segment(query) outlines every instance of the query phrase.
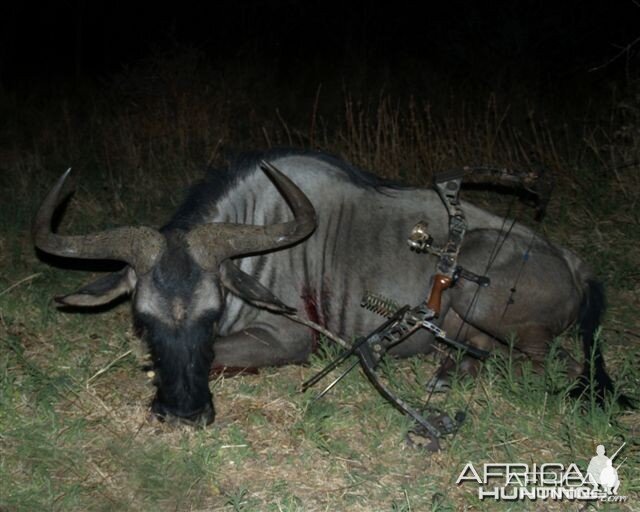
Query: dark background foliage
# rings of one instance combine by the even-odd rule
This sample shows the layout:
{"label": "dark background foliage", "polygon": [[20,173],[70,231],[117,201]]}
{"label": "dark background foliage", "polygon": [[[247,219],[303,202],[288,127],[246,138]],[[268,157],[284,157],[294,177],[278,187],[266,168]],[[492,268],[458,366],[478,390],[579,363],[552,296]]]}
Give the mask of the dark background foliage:
{"label": "dark background foliage", "polygon": [[[472,81],[494,86],[512,81],[526,81],[548,91],[552,81],[600,80],[605,76],[620,76],[629,62],[624,58],[605,68],[605,72],[588,75],[586,70],[603,64],[639,35],[640,8],[631,1],[566,0],[561,2],[496,0],[492,1],[402,2],[307,0],[184,2],[141,2],[70,0],[55,2],[4,2],[0,16],[0,80],[8,86],[23,85],[26,80],[46,80],[63,77],[100,77],[120,70],[125,63],[130,65],[158,47],[179,43],[197,46],[215,63],[241,59],[247,65],[260,60],[276,68],[284,81],[291,74],[317,72],[317,79],[330,72],[350,73],[347,66],[357,64],[379,71],[385,66],[406,83],[425,80],[430,72],[448,76],[453,80]],[[412,74],[400,66],[408,59],[416,63]]]}

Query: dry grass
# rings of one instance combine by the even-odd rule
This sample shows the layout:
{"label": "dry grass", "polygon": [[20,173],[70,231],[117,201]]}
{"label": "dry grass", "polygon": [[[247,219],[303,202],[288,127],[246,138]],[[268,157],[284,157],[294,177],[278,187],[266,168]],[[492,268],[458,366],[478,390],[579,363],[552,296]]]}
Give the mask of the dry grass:
{"label": "dry grass", "polygon": [[[622,510],[633,510],[640,499],[638,413],[592,409],[586,414],[561,394],[554,396],[539,375],[513,376],[499,360],[490,364],[475,388],[459,382],[446,403],[452,409],[471,402],[470,420],[443,452],[429,456],[404,444],[408,422],[385,403],[355,371],[331,396],[318,403],[297,392],[298,385],[324,363],[317,357],[310,367],[288,367],[212,383],[219,417],[213,428],[197,431],[150,422],[146,411],[153,392],[141,364],[126,304],[98,314],[62,314],[51,303],[49,298],[89,279],[83,274],[43,264],[33,253],[28,227],[39,198],[57,175],[71,164],[78,171],[79,190],[64,217],[64,231],[73,232],[130,222],[156,225],[166,219],[179,200],[174,191],[197,178],[205,165],[223,163],[225,150],[293,144],[329,150],[384,175],[426,185],[434,171],[467,164],[538,165],[549,167],[559,181],[547,221],[537,229],[586,256],[608,285],[611,305],[601,334],[610,371],[625,390],[638,390],[640,362],[638,202],[640,183],[636,157],[640,152],[640,118],[638,98],[616,99],[604,116],[588,124],[543,117],[539,110],[501,104],[497,99],[393,98],[383,93],[372,99],[345,94],[342,112],[324,111],[321,91],[299,123],[278,109],[269,76],[261,76],[259,91],[250,72],[212,74],[196,53],[179,57],[166,55],[113,79],[107,89],[82,91],[71,100],[63,96],[1,99],[9,113],[1,147],[0,265],[0,509],[15,510],[490,510],[497,504],[477,501],[471,488],[453,484],[466,461],[585,462],[600,441],[609,447],[627,440],[627,462],[621,467],[622,492],[631,498]],[[433,368],[430,359],[397,363],[404,373],[425,380]],[[509,198],[483,191],[468,192],[475,201],[503,212]],[[578,504],[551,504],[549,510],[580,510]],[[418,399],[420,386],[407,382],[404,389]],[[531,211],[521,204],[518,212],[526,218]],[[548,377],[563,382],[560,370]],[[509,511],[528,507],[502,505]],[[575,344],[568,334],[563,343]]]}

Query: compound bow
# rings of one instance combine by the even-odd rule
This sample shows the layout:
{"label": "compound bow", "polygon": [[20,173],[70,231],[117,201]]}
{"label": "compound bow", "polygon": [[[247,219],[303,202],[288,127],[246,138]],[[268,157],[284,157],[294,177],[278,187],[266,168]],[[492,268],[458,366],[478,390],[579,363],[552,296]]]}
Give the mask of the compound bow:
{"label": "compound bow", "polygon": [[[441,411],[426,417],[398,396],[383,382],[378,373],[378,367],[389,350],[423,328],[431,332],[434,338],[448,347],[482,360],[490,356],[488,352],[448,337],[444,331],[432,321],[440,316],[442,293],[462,278],[478,284],[478,290],[491,284],[487,275],[491,265],[502,245],[492,255],[484,275],[478,275],[459,266],[457,261],[467,227],[465,216],[459,200],[459,194],[463,178],[473,182],[489,182],[494,184],[519,185],[536,195],[538,200],[537,218],[543,218],[552,186],[549,176],[540,171],[526,172],[490,167],[465,167],[461,169],[437,174],[434,181],[434,186],[447,210],[449,218],[449,233],[447,242],[440,248],[433,246],[433,238],[429,235],[427,223],[422,221],[416,224],[409,235],[408,244],[412,250],[435,255],[438,259],[437,270],[427,299],[415,307],[407,305],[401,306],[391,299],[372,293],[366,293],[360,305],[388,319],[371,333],[358,339],[351,345],[318,324],[294,315],[287,316],[316,330],[345,347],[344,351],[319,372],[302,384],[302,391],[308,390],[354,354],[359,356],[343,373],[329,384],[315,399],[321,398],[348,374],[359,363],[368,379],[381,395],[400,411],[413,419],[429,438],[428,449],[434,451],[440,450],[439,440],[443,435],[456,432],[465,417],[465,413],[459,410],[453,419],[447,414]],[[502,241],[509,236],[510,228]]]}

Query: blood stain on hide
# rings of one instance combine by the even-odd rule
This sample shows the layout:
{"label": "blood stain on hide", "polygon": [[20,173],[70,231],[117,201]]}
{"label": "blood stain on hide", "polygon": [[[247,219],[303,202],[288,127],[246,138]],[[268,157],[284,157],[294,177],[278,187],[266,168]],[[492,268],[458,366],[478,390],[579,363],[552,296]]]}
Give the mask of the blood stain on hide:
{"label": "blood stain on hide", "polygon": [[[324,288],[320,295],[320,299],[318,299],[318,295],[315,289],[306,285],[302,290],[301,297],[307,317],[311,321],[325,328],[327,327],[329,302],[330,300],[330,293]],[[319,346],[320,334],[316,331],[310,328],[312,336],[312,354],[318,350]]]}

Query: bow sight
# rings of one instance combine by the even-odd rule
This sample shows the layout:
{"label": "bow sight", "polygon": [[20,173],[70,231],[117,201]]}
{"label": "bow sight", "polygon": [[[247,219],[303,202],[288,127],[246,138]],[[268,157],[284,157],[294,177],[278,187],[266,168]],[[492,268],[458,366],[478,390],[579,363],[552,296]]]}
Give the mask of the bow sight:
{"label": "bow sight", "polygon": [[[446,413],[434,408],[429,409],[427,415],[419,412],[393,393],[378,375],[377,369],[387,352],[422,328],[431,332],[436,340],[448,347],[482,360],[486,359],[490,353],[449,337],[434,321],[441,313],[442,294],[461,278],[475,283],[480,287],[490,286],[490,279],[486,276],[481,276],[459,266],[457,261],[467,228],[464,212],[460,205],[459,194],[463,178],[471,175],[476,183],[483,178],[493,183],[504,184],[519,184],[529,191],[538,184],[541,173],[531,173],[484,167],[466,168],[437,174],[434,181],[435,189],[447,209],[449,220],[448,241],[441,247],[435,247],[426,222],[422,221],[415,224],[407,240],[410,249],[438,257],[437,271],[432,280],[429,296],[417,306],[401,306],[392,299],[375,293],[365,293],[361,306],[387,319],[381,325],[368,335],[358,339],[312,378],[303,383],[301,390],[305,391],[316,384],[351,356],[356,354],[359,358],[324,389],[316,398],[321,398],[360,363],[365,374],[380,394],[399,410],[417,422],[419,434],[430,439],[426,448],[435,451],[440,449],[439,440],[443,435],[455,432],[464,420],[465,413],[459,410],[453,419]],[[547,200],[539,191],[534,190],[545,205]],[[314,328],[309,322],[302,322]]]}

